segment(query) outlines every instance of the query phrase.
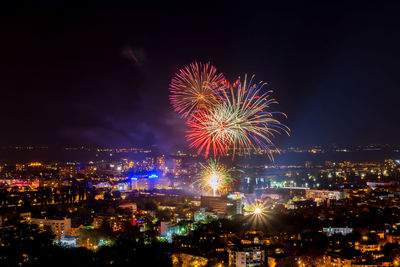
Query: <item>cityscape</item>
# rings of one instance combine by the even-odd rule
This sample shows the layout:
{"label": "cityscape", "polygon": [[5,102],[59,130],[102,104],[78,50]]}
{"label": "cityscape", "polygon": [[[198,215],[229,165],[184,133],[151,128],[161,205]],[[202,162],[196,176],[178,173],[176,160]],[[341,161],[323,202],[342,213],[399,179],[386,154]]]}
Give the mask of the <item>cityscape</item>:
{"label": "cityscape", "polygon": [[[249,164],[242,154],[234,163],[227,157],[228,164],[235,164],[241,171],[232,174],[234,180],[225,194],[214,195],[198,188],[195,182],[205,160],[197,155],[179,151],[169,154],[162,154],[150,149],[134,148],[101,148],[73,147],[63,148],[64,152],[83,151],[93,158],[89,161],[5,163],[1,165],[1,185],[0,201],[1,209],[2,245],[11,247],[19,242],[17,257],[11,260],[24,263],[50,261],[36,249],[45,241],[46,248],[63,257],[79,257],[86,264],[136,264],[140,262],[164,266],[317,266],[395,266],[399,259],[400,225],[398,207],[399,198],[400,160],[389,158],[373,161],[358,160],[334,161],[316,157],[329,153],[346,155],[358,151],[373,154],[385,149],[400,155],[397,147],[370,145],[365,147],[324,149],[320,147],[283,149],[276,160],[288,154],[302,154],[307,160],[300,164],[256,163],[265,157],[265,151],[253,151]],[[4,150],[16,150],[22,154],[28,151],[47,150],[43,147],[12,147]],[[1,256],[4,262],[11,261],[6,253]],[[34,240],[26,240],[26,234],[34,236]],[[157,258],[152,254],[157,250]]]}
{"label": "cityscape", "polygon": [[194,1],[183,6],[178,3],[159,3],[153,5],[125,3],[120,7],[77,8],[72,10],[41,8],[23,2],[19,8],[6,8],[0,12],[3,24],[7,26],[4,34],[1,88],[3,97],[0,139],[0,266],[74,266],[269,267],[301,266],[352,267],[400,266],[400,144],[398,75],[394,71],[399,59],[400,4],[392,2],[326,3],[307,1],[278,3],[258,2],[253,5],[223,1]]}

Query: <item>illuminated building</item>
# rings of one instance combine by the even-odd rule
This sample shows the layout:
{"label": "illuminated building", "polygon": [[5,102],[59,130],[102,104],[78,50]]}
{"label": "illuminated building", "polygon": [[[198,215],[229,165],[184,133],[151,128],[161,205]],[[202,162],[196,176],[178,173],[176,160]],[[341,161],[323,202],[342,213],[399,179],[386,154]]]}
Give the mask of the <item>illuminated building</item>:
{"label": "illuminated building", "polygon": [[220,196],[222,197],[216,196],[217,197],[211,196],[201,196],[201,207],[214,212],[218,214],[224,215],[231,214],[241,214],[242,212],[242,207],[241,198],[229,198],[226,196]]}
{"label": "illuminated building", "polygon": [[[11,186],[4,190],[0,190],[4,194],[4,198],[0,198],[0,207],[9,207],[24,206],[28,204],[36,206],[37,205],[57,204],[76,203],[85,200],[87,195],[87,187],[79,185],[69,186],[60,186],[58,181],[52,181],[40,180],[41,186],[37,188],[38,181],[25,180],[21,181],[12,180],[10,184]],[[15,186],[15,185],[21,183],[21,186]]]}
{"label": "illuminated building", "polygon": [[154,170],[155,166],[155,159],[152,157],[146,157],[144,161],[143,162],[145,170],[149,171]]}
{"label": "illuminated building", "polygon": [[137,172],[130,174],[130,178],[131,188],[133,190],[150,190],[154,189],[159,182],[159,173],[156,171],[139,171],[141,172]]}
{"label": "illuminated building", "polygon": [[121,204],[120,203],[119,208],[128,209],[130,210],[132,214],[135,213],[136,213],[137,209],[137,204],[135,203],[123,203],[125,204]]}
{"label": "illuminated building", "polygon": [[262,250],[260,246],[256,246],[250,245],[251,246],[234,247],[230,248],[229,251],[229,266],[243,267],[254,266],[264,266],[265,258],[265,254],[264,250]]}
{"label": "illuminated building", "polygon": [[341,191],[320,190],[308,189],[306,189],[306,198],[311,199],[313,199],[317,204],[321,204],[323,202],[327,200],[338,200],[346,198],[346,193]]}
{"label": "illuminated building", "polygon": [[400,245],[400,233],[388,233],[390,234],[386,234],[386,241],[389,243],[399,243]]}
{"label": "illuminated building", "polygon": [[315,208],[316,204],[316,202],[315,201],[311,199],[306,199],[308,200],[290,201],[287,205],[287,209],[300,209],[311,208]]}
{"label": "illuminated building", "polygon": [[95,185],[96,189],[109,188],[111,188],[111,184],[108,182],[103,182],[99,183]]}
{"label": "illuminated building", "polygon": [[390,186],[396,184],[393,182],[367,182],[367,185],[373,189],[376,187],[381,186]]}
{"label": "illuminated building", "polygon": [[129,224],[133,225],[134,224],[133,215],[131,214],[99,214],[94,217],[93,222],[94,229],[99,229],[104,223],[108,223],[113,230],[113,231],[117,231],[122,229],[124,224]]}
{"label": "illuminated building", "polygon": [[78,172],[86,176],[90,176],[94,175],[97,170],[97,167],[92,165],[86,165]]}
{"label": "illuminated building", "polygon": [[323,228],[323,232],[324,232],[329,236],[333,235],[338,234],[346,235],[351,233],[353,232],[353,228],[341,227],[330,227],[326,228]]}
{"label": "illuminated building", "polygon": [[325,266],[333,266],[350,267],[354,265],[352,264],[356,261],[351,257],[345,257],[340,255],[332,254],[328,254],[323,257],[323,259]]}
{"label": "illuminated building", "polygon": [[68,166],[63,166],[59,167],[59,174],[61,178],[71,178],[75,177],[78,173],[79,169],[80,166],[74,165],[66,165]]}
{"label": "illuminated building", "polygon": [[121,182],[117,184],[117,187],[118,191],[124,192],[129,191],[131,191],[132,190],[131,183],[127,182]]}
{"label": "illuminated building", "polygon": [[380,244],[376,242],[370,241],[363,241],[361,242],[356,242],[355,245],[355,249],[359,250],[363,253],[368,252],[372,252],[379,251],[381,248]]}
{"label": "illuminated building", "polygon": [[205,208],[200,208],[200,210],[195,212],[194,215],[194,220],[195,222],[200,221],[204,221],[209,217],[217,218],[216,214],[212,212],[207,212]]}
{"label": "illuminated building", "polygon": [[166,177],[160,177],[160,178],[153,180],[153,185],[154,183],[153,187],[156,189],[169,189],[170,187],[170,183],[171,183],[169,179]]}
{"label": "illuminated building", "polygon": [[181,225],[178,223],[173,223],[161,221],[159,229],[159,234],[169,239],[170,239],[175,235],[185,235],[191,230],[193,230],[193,224],[191,223],[189,223],[185,225]]}
{"label": "illuminated building", "polygon": [[16,171],[24,171],[25,169],[25,165],[23,164],[16,164]]}
{"label": "illuminated building", "polygon": [[8,186],[14,187],[13,186],[19,187],[26,186],[27,186],[31,188],[35,188],[39,187],[40,182],[36,179],[32,180],[33,179],[2,179],[0,180],[0,184],[2,183]]}
{"label": "illuminated building", "polygon": [[165,156],[163,155],[158,157],[157,157],[156,161],[157,165],[156,166],[158,170],[164,170],[165,166]]}
{"label": "illuminated building", "polygon": [[139,190],[152,190],[153,188],[153,186],[152,181],[151,181],[148,179],[140,179],[136,181],[136,188],[134,189]]}
{"label": "illuminated building", "polygon": [[162,221],[160,222],[159,233],[161,235],[166,236],[168,231],[168,227],[170,223],[168,222]]}
{"label": "illuminated building", "polygon": [[42,163],[38,162],[31,162],[31,164],[30,162],[28,166],[31,167],[42,167],[43,166]]}
{"label": "illuminated building", "polygon": [[231,201],[229,201],[228,206],[232,206],[234,214],[243,214],[243,209],[242,200],[243,194],[237,193],[232,193],[228,195],[227,194],[227,198]]}
{"label": "illuminated building", "polygon": [[66,237],[62,237],[60,241],[60,245],[64,247],[73,248],[77,246],[77,238],[74,236],[64,236]]}
{"label": "illuminated building", "polygon": [[38,227],[44,229],[44,226],[49,226],[52,232],[55,236],[55,239],[60,242],[63,237],[72,235],[71,234],[71,218],[66,217],[62,219],[57,219],[37,218],[31,218],[31,223],[40,226]]}
{"label": "illuminated building", "polygon": [[182,159],[180,158],[174,158],[173,161],[173,165],[172,167],[174,168],[172,168],[175,173],[178,173],[182,168]]}
{"label": "illuminated building", "polygon": [[193,255],[185,253],[176,253],[172,255],[172,263],[174,267],[181,266],[190,266],[203,267],[207,266],[208,262],[208,259],[204,257]]}

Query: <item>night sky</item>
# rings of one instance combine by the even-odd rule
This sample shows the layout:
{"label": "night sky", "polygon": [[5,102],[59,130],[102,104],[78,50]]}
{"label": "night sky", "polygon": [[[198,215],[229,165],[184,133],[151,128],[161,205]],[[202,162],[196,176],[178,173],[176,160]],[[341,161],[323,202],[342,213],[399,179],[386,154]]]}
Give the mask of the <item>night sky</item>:
{"label": "night sky", "polygon": [[170,79],[177,70],[194,61],[209,61],[231,80],[244,73],[255,74],[257,79],[267,81],[281,105],[274,107],[290,116],[285,122],[292,130],[291,136],[278,139],[277,146],[296,146],[330,144],[355,145],[373,143],[399,144],[400,86],[400,5],[390,2],[357,1],[352,4],[323,4],[307,1],[275,1],[281,4],[264,4],[262,0],[251,5],[245,2],[225,1],[195,1],[191,5],[171,4],[158,5],[155,1],[151,6],[122,6],[118,8],[74,9],[47,9],[20,7],[0,9],[0,56],[1,119],[0,145],[68,145],[135,146],[155,144],[166,149],[186,146],[184,139],[185,125],[173,111],[168,98],[168,87]]}

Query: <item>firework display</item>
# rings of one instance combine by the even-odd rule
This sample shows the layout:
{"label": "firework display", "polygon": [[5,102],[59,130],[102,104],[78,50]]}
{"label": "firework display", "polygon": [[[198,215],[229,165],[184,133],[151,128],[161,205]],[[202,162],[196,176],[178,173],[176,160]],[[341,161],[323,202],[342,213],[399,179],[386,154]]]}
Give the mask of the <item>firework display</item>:
{"label": "firework display", "polygon": [[266,208],[263,202],[256,202],[249,205],[247,205],[244,207],[245,213],[245,215],[251,215],[258,216],[262,215],[266,212]]}
{"label": "firework display", "polygon": [[212,88],[214,87],[219,88],[223,88],[226,83],[226,81],[223,74],[217,72],[216,68],[208,63],[199,63],[195,62],[184,68],[179,71],[172,80],[170,86],[170,100],[175,110],[184,118],[188,118],[193,111],[206,109],[218,104],[218,100]]}
{"label": "firework display", "polygon": [[256,228],[261,227],[265,227],[269,222],[271,218],[266,205],[267,204],[262,201],[256,201],[252,203],[244,206],[244,214],[248,220],[250,226]]}
{"label": "firework display", "polygon": [[277,104],[276,100],[270,97],[270,91],[265,93],[261,91],[265,83],[253,83],[254,75],[248,83],[246,75],[242,83],[240,79],[231,86],[229,91],[223,90],[218,91],[219,104],[210,109],[196,112],[193,115],[191,120],[186,123],[189,127],[187,138],[191,143],[191,147],[196,147],[199,154],[204,150],[206,158],[212,151],[214,158],[218,155],[225,155],[231,148],[233,156],[240,150],[246,154],[250,153],[251,149],[264,149],[273,161],[272,151],[275,147],[271,139],[277,134],[283,132],[288,134],[289,128],[278,121],[274,116],[280,114],[286,116],[282,113],[269,111],[271,104]]}
{"label": "firework display", "polygon": [[[237,153],[250,154],[252,150],[264,150],[272,161],[273,160],[272,151],[276,149],[271,139],[277,134],[289,132],[289,128],[280,122],[275,116],[280,115],[287,116],[283,113],[271,111],[271,105],[279,103],[270,96],[271,91],[265,92],[263,88],[265,83],[253,83],[254,75],[249,81],[246,74],[243,80],[239,79],[231,85],[225,78],[223,74],[218,74],[216,68],[208,63],[204,64],[195,62],[180,70],[171,81],[170,88],[170,99],[174,108],[182,117],[187,119],[188,132],[186,136],[192,148],[196,148],[199,155],[204,152],[206,159],[211,153],[214,159],[208,160],[205,165],[201,165],[202,169],[199,174],[199,179],[195,182],[203,190],[212,192],[214,196],[219,192],[225,192],[233,180],[230,175],[231,169],[227,169],[215,159],[219,156],[225,156],[231,153],[233,158]],[[254,210],[252,214],[259,215],[263,213],[263,209],[259,207]]]}
{"label": "firework display", "polygon": [[201,170],[198,175],[199,179],[195,183],[203,190],[208,192],[211,191],[214,196],[218,193],[226,192],[228,188],[230,183],[234,181],[231,176],[231,174],[234,170],[234,168],[227,168],[214,159],[209,159],[206,164],[201,164]]}

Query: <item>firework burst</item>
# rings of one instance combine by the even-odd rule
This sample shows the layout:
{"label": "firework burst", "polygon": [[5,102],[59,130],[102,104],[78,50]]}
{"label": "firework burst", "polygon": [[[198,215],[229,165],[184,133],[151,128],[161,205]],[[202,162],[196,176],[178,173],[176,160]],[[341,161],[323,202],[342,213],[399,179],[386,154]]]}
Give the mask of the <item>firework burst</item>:
{"label": "firework burst", "polygon": [[235,180],[231,176],[231,174],[234,170],[234,168],[227,168],[214,159],[209,159],[206,164],[201,164],[201,170],[198,175],[198,179],[195,183],[203,190],[208,191],[212,191],[214,197],[218,193],[224,193],[229,189],[229,185]]}
{"label": "firework burst", "polygon": [[190,117],[191,113],[196,110],[208,108],[219,103],[212,87],[221,88],[227,83],[222,73],[218,74],[216,68],[208,63],[204,64],[195,62],[184,68],[179,71],[172,80],[170,86],[170,100],[175,110],[184,118]]}
{"label": "firework burst", "polygon": [[251,215],[258,216],[262,215],[266,212],[266,208],[263,202],[256,202],[249,205],[247,205],[244,207],[245,213],[245,215]]}
{"label": "firework burst", "polygon": [[248,221],[251,228],[255,228],[256,229],[261,227],[261,229],[268,225],[270,220],[272,220],[272,219],[264,202],[260,201],[257,201],[249,205],[245,205],[244,210],[244,214],[246,217]]}
{"label": "firework burst", "polygon": [[277,104],[278,102],[270,96],[271,90],[263,94],[262,90],[265,83],[261,82],[257,84],[253,83],[254,75],[248,83],[246,75],[242,83],[239,78],[230,88],[230,90],[222,90],[214,89],[218,96],[219,103],[212,108],[195,112],[187,123],[189,127],[187,138],[191,143],[191,147],[196,147],[199,154],[204,150],[206,158],[212,151],[214,158],[218,155],[225,155],[231,148],[233,156],[241,149],[245,154],[249,154],[252,149],[264,149],[267,153],[271,160],[273,160],[272,151],[275,147],[271,139],[277,134],[283,132],[289,134],[289,128],[277,120],[275,116],[280,114],[286,117],[285,113],[269,111],[272,104]]}

